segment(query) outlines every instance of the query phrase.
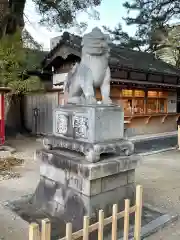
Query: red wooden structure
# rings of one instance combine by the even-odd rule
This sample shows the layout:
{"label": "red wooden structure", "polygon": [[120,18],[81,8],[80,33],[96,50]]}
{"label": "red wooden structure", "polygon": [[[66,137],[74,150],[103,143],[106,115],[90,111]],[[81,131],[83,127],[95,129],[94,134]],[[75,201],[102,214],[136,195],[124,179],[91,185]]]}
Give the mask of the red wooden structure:
{"label": "red wooden structure", "polygon": [[5,141],[5,94],[11,91],[10,90],[9,88],[0,87],[0,145],[3,145]]}

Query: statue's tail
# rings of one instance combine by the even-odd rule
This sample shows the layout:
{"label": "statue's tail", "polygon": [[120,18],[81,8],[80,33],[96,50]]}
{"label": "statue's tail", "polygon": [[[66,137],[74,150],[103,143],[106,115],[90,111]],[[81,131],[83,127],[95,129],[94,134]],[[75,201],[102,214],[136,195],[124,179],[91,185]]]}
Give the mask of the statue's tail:
{"label": "statue's tail", "polygon": [[64,82],[64,90],[65,92],[69,92],[69,88],[72,82],[76,72],[77,72],[77,71],[79,64],[80,63],[76,63],[71,70],[71,72],[70,70]]}

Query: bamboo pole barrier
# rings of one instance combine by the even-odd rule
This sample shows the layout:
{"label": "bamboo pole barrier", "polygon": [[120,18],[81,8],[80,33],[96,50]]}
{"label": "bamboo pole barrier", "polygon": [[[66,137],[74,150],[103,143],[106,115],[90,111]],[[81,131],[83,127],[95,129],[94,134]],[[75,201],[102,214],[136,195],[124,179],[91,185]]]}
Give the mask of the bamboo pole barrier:
{"label": "bamboo pole barrier", "polygon": [[51,224],[49,219],[46,219],[42,220],[42,225],[41,236],[41,240],[51,240]]}
{"label": "bamboo pole barrier", "polygon": [[40,240],[40,236],[39,225],[35,223],[31,223],[29,227],[29,240]]}
{"label": "bamboo pole barrier", "polygon": [[130,200],[128,199],[126,199],[125,202],[125,207],[124,222],[124,240],[128,240],[129,239],[128,235],[129,237],[129,217],[130,213],[129,215],[130,204]]}
{"label": "bamboo pole barrier", "polygon": [[88,240],[89,236],[89,217],[88,216],[84,216],[83,227],[83,240]]}
{"label": "bamboo pole barrier", "polygon": [[72,223],[67,223],[66,226],[66,240],[72,240]]}
{"label": "bamboo pole barrier", "polygon": [[99,217],[98,232],[98,240],[103,240],[103,236],[104,224],[104,211],[103,210],[99,210]]}
{"label": "bamboo pole barrier", "polygon": [[136,189],[136,200],[135,207],[136,205],[135,215],[135,219],[134,234],[134,239],[136,240],[140,240],[141,236],[141,225],[142,209],[142,186],[137,186]]}
{"label": "bamboo pole barrier", "polygon": [[118,208],[117,204],[115,204],[113,205],[112,218],[112,240],[117,240],[117,218]]}

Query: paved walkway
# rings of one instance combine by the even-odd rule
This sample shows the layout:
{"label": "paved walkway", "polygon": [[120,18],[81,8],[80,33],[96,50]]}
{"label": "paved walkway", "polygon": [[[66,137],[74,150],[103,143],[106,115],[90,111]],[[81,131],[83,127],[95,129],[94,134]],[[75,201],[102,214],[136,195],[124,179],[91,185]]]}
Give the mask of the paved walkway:
{"label": "paved walkway", "polygon": [[[144,191],[144,201],[154,206],[163,208],[171,212],[176,212],[180,214],[180,152],[175,150],[159,154],[143,157],[143,161],[136,171],[136,176],[137,184],[142,184]],[[41,148],[40,142],[36,142],[35,139],[29,139],[23,138],[15,141],[11,141],[12,146],[16,147],[17,151],[16,155],[21,158],[25,158],[25,164],[17,169],[21,173],[22,177],[18,179],[13,179],[2,181],[0,182],[0,240],[9,240],[13,239],[24,240],[28,239],[28,224],[20,218],[15,216],[9,209],[5,209],[1,204],[2,203],[7,200],[13,200],[30,193],[34,191],[39,179],[39,163],[34,158],[35,149]],[[148,240],[180,240],[180,221],[177,222],[164,228],[163,230],[149,237]]]}
{"label": "paved walkway", "polygon": [[[147,156],[145,157],[136,172],[136,176],[137,184],[142,184],[144,191],[144,201],[154,206],[162,208],[170,212],[174,212],[180,214],[180,151],[174,150],[175,151],[170,151],[159,154]],[[169,225],[157,233],[152,235],[146,239],[150,240],[161,240],[159,239],[168,240],[180,240],[180,220],[175,223]]]}

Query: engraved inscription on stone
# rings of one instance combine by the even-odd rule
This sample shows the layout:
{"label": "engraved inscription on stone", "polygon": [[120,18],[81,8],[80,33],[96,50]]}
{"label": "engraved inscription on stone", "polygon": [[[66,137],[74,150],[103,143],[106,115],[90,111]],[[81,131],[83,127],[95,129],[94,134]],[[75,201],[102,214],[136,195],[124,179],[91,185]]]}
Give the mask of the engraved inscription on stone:
{"label": "engraved inscription on stone", "polygon": [[73,126],[76,139],[77,138],[88,138],[88,128],[89,130],[88,123],[88,118],[87,118],[83,116],[74,116],[73,119]]}
{"label": "engraved inscription on stone", "polygon": [[57,133],[65,135],[67,133],[68,127],[68,117],[64,115],[60,114],[57,114],[56,117],[56,131]]}

